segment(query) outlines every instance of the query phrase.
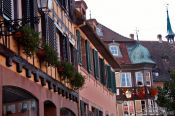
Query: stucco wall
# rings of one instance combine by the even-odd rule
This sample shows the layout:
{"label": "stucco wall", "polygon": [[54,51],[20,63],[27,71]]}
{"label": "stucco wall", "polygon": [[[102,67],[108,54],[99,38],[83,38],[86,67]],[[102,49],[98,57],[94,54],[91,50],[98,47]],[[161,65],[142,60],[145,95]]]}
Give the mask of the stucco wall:
{"label": "stucco wall", "polygon": [[79,91],[80,97],[81,99],[81,97],[86,98],[89,102],[89,106],[92,106],[98,108],[102,111],[103,111],[104,116],[107,111],[110,114],[114,114],[112,115],[117,116],[116,107],[116,96],[108,90],[107,89],[106,87],[102,86],[103,85],[99,82],[92,76],[88,74],[82,69],[81,68],[81,73],[85,76],[86,80],[85,78],[85,84],[81,90]]}
{"label": "stucco wall", "polygon": [[[48,100],[54,103],[57,109],[57,116],[60,116],[60,108],[65,107],[71,110],[78,116],[78,107],[76,102],[73,102],[69,100],[64,97],[61,96],[56,93],[52,92],[36,83],[25,78],[17,73],[10,70],[0,65],[0,77],[2,80],[0,82],[0,93],[2,93],[2,86],[13,86],[21,88],[29,92],[35,97],[38,99],[39,103],[39,116],[44,116],[44,101]],[[0,104],[0,109],[3,109],[2,108],[2,104]],[[0,110],[0,114],[2,114],[2,111]],[[0,97],[2,97],[2,94],[0,94]],[[1,101],[0,103],[2,103]]]}

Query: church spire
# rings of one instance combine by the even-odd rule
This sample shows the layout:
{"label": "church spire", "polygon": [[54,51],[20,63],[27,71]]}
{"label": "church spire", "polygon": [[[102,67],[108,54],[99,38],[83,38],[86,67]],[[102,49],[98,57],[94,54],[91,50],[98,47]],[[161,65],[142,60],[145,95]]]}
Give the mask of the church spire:
{"label": "church spire", "polygon": [[167,36],[166,37],[169,43],[174,42],[174,37],[175,35],[171,27],[171,25],[168,11],[168,6],[167,9]]}

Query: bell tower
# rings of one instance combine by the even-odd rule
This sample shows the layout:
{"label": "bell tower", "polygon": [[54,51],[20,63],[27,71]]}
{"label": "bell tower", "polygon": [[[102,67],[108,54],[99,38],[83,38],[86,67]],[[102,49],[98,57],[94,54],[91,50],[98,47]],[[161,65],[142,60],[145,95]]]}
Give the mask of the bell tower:
{"label": "bell tower", "polygon": [[168,6],[167,9],[167,33],[166,37],[168,42],[171,43],[175,42],[174,41],[174,37],[175,35],[171,27],[171,25],[168,11]]}

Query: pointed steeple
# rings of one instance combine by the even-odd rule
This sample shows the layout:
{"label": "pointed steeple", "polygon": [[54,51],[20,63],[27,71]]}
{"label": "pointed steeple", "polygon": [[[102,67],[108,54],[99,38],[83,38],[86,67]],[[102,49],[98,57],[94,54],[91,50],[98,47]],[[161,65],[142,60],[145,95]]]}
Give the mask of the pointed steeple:
{"label": "pointed steeple", "polygon": [[167,36],[166,37],[169,43],[174,42],[174,37],[175,35],[171,27],[170,18],[169,19],[168,7],[167,10]]}

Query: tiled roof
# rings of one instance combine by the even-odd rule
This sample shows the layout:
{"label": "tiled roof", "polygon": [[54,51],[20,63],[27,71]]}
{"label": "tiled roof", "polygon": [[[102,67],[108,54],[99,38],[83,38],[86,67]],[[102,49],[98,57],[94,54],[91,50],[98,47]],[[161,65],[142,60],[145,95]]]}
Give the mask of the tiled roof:
{"label": "tiled roof", "polygon": [[141,44],[146,47],[150,51],[152,59],[153,59],[153,62],[154,60],[156,64],[155,71],[156,69],[159,73],[159,76],[155,76],[154,74],[154,81],[166,81],[170,80],[170,78],[169,71],[175,68],[175,43],[173,44],[171,44],[167,42],[163,42],[161,43],[157,41],[140,41]]}
{"label": "tiled roof", "polygon": [[100,39],[89,24],[90,23],[86,23],[86,24],[80,27],[80,28],[86,35],[92,44],[94,44],[94,45],[97,49],[109,63],[114,69],[119,69],[120,67],[119,63],[118,63],[108,49],[105,45]]}
{"label": "tiled roof", "polygon": [[[101,40],[108,45],[109,44],[113,42],[119,43],[119,47],[122,55],[122,57],[115,57],[118,62],[118,63],[123,64],[137,64],[148,63],[153,64],[155,63],[151,60],[149,52],[146,48],[139,44],[135,40],[127,38],[113,31],[101,24],[97,24],[100,25],[101,30],[103,34],[103,36],[101,36]],[[133,53],[135,54],[134,52],[138,52],[141,54],[133,55]],[[137,58],[134,56],[137,56],[140,55],[138,59],[138,56]],[[135,49],[130,49],[130,48],[134,48]]]}
{"label": "tiled roof", "polygon": [[117,42],[122,41],[122,42],[125,41],[125,42],[134,41],[134,40],[123,36],[115,32],[103,25],[98,23],[99,26],[100,24],[101,28],[102,33],[103,31],[103,36],[102,37],[103,41],[113,41],[113,40]]}

